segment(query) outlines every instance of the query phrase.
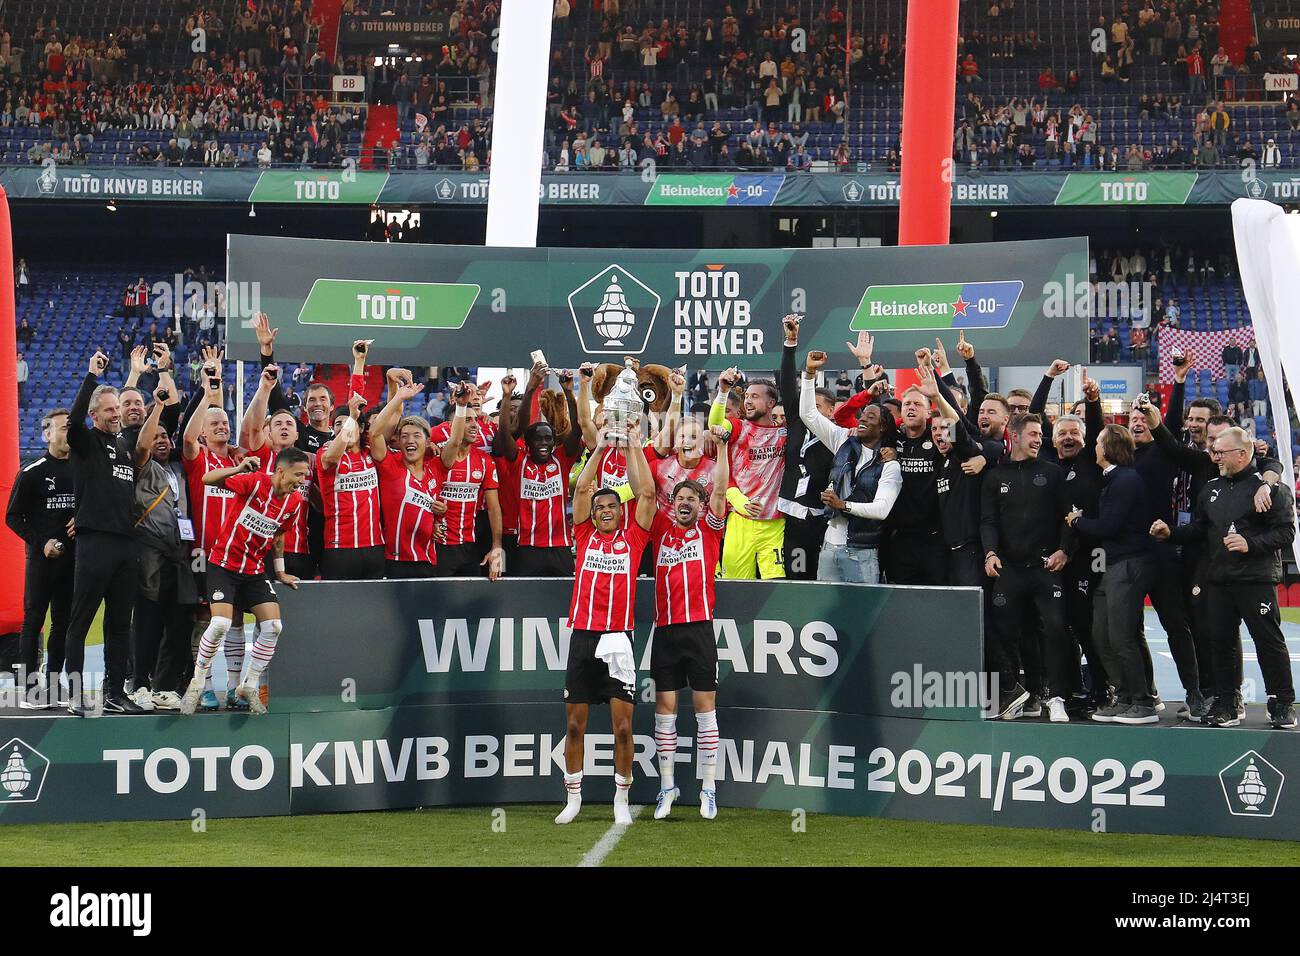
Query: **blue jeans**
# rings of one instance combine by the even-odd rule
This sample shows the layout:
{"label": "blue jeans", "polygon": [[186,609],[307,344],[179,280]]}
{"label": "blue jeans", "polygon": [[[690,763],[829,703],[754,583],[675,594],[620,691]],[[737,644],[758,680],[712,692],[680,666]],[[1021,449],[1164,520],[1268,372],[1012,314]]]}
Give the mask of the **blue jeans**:
{"label": "blue jeans", "polygon": [[876,584],[880,582],[879,551],[875,548],[856,548],[839,545],[823,544],[820,552],[818,568],[818,580],[822,582],[835,583],[859,583]]}

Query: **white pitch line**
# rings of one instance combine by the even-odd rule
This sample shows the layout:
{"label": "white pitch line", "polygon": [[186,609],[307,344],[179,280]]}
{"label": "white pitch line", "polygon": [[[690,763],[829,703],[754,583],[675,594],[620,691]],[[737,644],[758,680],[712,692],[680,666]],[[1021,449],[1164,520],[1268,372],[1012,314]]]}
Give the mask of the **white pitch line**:
{"label": "white pitch line", "polygon": [[[581,867],[598,867],[613,850],[630,827],[627,825],[613,824],[589,851],[584,856],[577,865]],[[634,822],[643,808],[643,805],[633,805],[629,807]]]}

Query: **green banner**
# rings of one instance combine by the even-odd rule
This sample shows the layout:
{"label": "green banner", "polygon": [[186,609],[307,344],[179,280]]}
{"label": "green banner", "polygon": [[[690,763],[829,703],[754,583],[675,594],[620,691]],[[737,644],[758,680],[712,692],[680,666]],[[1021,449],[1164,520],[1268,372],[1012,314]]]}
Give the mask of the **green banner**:
{"label": "green banner", "polygon": [[[719,692],[717,794],[722,810],[747,807],[1005,826],[1069,828],[1083,831],[1188,834],[1300,840],[1300,737],[1268,730],[1206,731],[1033,722],[959,721],[807,711],[786,706],[775,683],[766,707],[734,706]],[[0,780],[5,784],[0,823],[157,819],[292,814],[439,806],[563,802],[565,718],[560,701],[548,703],[486,704],[452,703],[348,712],[275,714],[259,718],[229,714],[79,721],[40,717],[0,719]],[[594,707],[587,727],[584,796],[595,814],[613,798],[613,743],[608,708]],[[634,710],[633,802],[651,803],[659,787],[652,705],[641,703]],[[684,806],[696,799],[699,772],[694,743],[696,724],[687,703],[678,719],[679,785]],[[278,656],[272,673],[284,673]]]}
{"label": "green banner", "polygon": [[472,284],[408,282],[396,284],[337,279],[317,279],[296,319],[303,325],[339,325],[351,328],[372,327],[380,331],[394,327],[429,329],[458,329],[462,328],[480,292],[480,286]]}
{"label": "green banner", "polygon": [[270,170],[261,173],[249,197],[250,202],[327,204],[370,204],[378,201],[389,174],[382,172],[315,170]]}
{"label": "green banner", "polygon": [[1181,205],[1185,203],[1197,181],[1197,174],[1169,172],[1160,173],[1126,172],[1122,173],[1075,173],[1068,175],[1056,199],[1056,205]]}
{"label": "green banner", "polygon": [[[0,184],[12,200],[59,200],[183,202],[199,201],[456,206],[486,206],[489,190],[489,174],[430,169],[381,171],[133,166],[60,166],[0,166]],[[897,207],[900,194],[900,176],[885,172],[716,172],[656,174],[639,169],[615,173],[593,172],[543,173],[538,195],[543,206],[775,206],[801,208]],[[1300,201],[1300,170],[1228,169],[1105,173],[1075,171],[957,172],[952,185],[952,206],[974,208],[1068,204],[1115,205],[1226,205],[1241,197],[1286,202]]]}
{"label": "green banner", "polygon": [[[278,649],[276,696],[280,706],[296,711],[372,709],[409,704],[560,702],[567,654],[570,586],[534,579],[491,582],[480,580],[311,583],[283,597],[284,618],[304,639],[283,641]],[[976,589],[899,589],[850,585],[719,581],[714,629],[719,651],[719,691],[731,706],[766,706],[776,698],[789,708],[978,720],[983,656],[980,593]],[[649,677],[654,601],[653,586],[644,581],[638,592],[635,643],[642,694],[653,700]],[[383,641],[360,641],[338,623],[360,606],[367,607],[368,631],[385,636]],[[942,631],[914,629],[913,622],[928,613],[950,623]]]}
{"label": "green banner", "polygon": [[[674,367],[776,369],[781,363],[783,315],[804,314],[799,349],[822,349],[830,353],[830,369],[858,367],[846,344],[861,327],[877,332],[874,360],[887,367],[912,366],[917,345],[933,345],[931,330],[965,329],[985,366],[1087,359],[1087,320],[1074,306],[1087,287],[1087,242],[1081,239],[955,246],[747,250],[530,249],[330,241],[230,235],[226,279],[257,291],[259,304],[281,331],[276,348],[281,361],[349,362],[352,340],[374,337],[373,362],[406,365],[521,365],[531,349],[542,349],[554,368],[572,368],[588,360],[621,362],[625,355]],[[229,324],[229,355],[252,361],[259,353],[252,329],[242,322]],[[911,283],[927,314],[909,317],[906,305],[882,298],[890,289]],[[402,298],[421,285],[438,289],[418,300]]]}

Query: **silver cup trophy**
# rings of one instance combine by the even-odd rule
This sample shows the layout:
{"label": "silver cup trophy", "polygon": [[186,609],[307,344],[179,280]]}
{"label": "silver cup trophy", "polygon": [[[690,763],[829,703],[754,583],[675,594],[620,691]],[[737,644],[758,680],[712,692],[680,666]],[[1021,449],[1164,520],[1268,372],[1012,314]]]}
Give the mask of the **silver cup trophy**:
{"label": "silver cup trophy", "polygon": [[605,398],[603,405],[605,417],[605,431],[608,443],[612,445],[628,445],[627,427],[629,423],[639,421],[642,411],[642,403],[639,393],[637,376],[632,366],[632,361],[629,357],[625,362],[625,367],[619,374],[612,389]]}

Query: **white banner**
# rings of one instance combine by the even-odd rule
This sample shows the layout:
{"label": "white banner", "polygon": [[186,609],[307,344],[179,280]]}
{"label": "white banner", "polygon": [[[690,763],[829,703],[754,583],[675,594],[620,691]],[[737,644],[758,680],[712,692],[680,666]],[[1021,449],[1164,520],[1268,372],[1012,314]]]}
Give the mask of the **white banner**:
{"label": "white banner", "polygon": [[332,79],[334,92],[345,93],[365,93],[366,79],[364,75],[335,75]]}
{"label": "white banner", "polygon": [[1296,91],[1300,86],[1300,75],[1293,73],[1281,74],[1267,73],[1264,78],[1264,88],[1266,92],[1283,92]]}
{"label": "white banner", "polygon": [[[1235,241],[1243,286],[1255,333],[1255,340],[1267,381],[1270,405],[1276,432],[1278,457],[1283,465],[1284,479],[1290,489],[1296,488],[1290,422],[1283,386],[1283,372],[1291,382],[1300,382],[1300,325],[1293,321],[1294,304],[1300,301],[1300,216],[1287,215],[1281,207],[1263,200],[1239,199],[1231,204]],[[1300,564],[1300,539],[1299,535],[1292,545],[1296,560]]]}

